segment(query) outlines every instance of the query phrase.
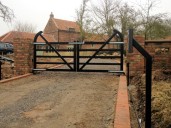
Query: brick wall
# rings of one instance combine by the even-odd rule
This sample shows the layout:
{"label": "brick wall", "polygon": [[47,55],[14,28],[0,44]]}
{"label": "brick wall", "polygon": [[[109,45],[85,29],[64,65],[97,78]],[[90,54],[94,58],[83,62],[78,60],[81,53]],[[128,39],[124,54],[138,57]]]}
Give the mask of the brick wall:
{"label": "brick wall", "polygon": [[58,35],[58,41],[61,42],[69,42],[78,41],[80,36],[80,33],[76,32],[72,32],[59,30]]}
{"label": "brick wall", "polygon": [[[130,73],[131,77],[133,75],[135,75],[135,73],[143,73],[144,71],[144,58],[134,47],[133,49],[133,53],[127,53],[127,62],[131,63],[130,64]],[[144,46],[144,44],[145,38],[141,36],[134,36],[134,38],[143,48]],[[126,39],[125,42],[128,43],[128,39]]]}
{"label": "brick wall", "polygon": [[159,41],[145,41],[145,48],[150,54],[153,58],[153,70],[159,70],[157,69],[166,70],[171,70],[171,41],[161,40]]}
{"label": "brick wall", "polygon": [[[134,38],[152,57],[153,61],[152,69],[153,71],[158,70],[171,70],[171,41],[162,40],[154,41],[145,41],[143,37],[139,36],[135,36]],[[133,49],[133,53],[127,53],[127,62],[131,63],[130,64],[130,75],[133,76],[137,73],[144,73],[145,71],[145,59],[134,47]],[[128,42],[127,39],[125,40],[126,44]]]}
{"label": "brick wall", "polygon": [[32,51],[33,47],[32,44],[33,40],[31,39],[17,38],[13,40],[14,44],[13,42],[14,48],[14,75],[16,76],[26,74],[32,72],[32,66],[33,50]]}

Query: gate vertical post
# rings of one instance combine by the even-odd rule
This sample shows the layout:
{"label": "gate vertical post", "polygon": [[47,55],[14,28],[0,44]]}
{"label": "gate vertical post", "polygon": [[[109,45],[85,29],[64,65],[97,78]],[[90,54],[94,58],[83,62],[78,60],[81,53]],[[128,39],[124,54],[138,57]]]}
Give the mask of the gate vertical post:
{"label": "gate vertical post", "polygon": [[2,67],[2,62],[0,60],[0,80],[2,80],[2,70],[1,65]]}
{"label": "gate vertical post", "polygon": [[74,52],[73,50],[74,54],[73,52],[74,56],[74,58],[72,59],[74,59],[73,62],[74,60],[74,64],[73,68],[74,66],[74,71],[77,71],[77,44],[74,44]]}
{"label": "gate vertical post", "polygon": [[121,57],[120,64],[121,62],[120,69],[122,72],[123,70],[123,64],[124,52],[124,44],[122,44],[120,45],[121,53]]}
{"label": "gate vertical post", "polygon": [[[32,44],[34,45],[33,48],[33,69],[37,69],[36,68],[36,44]],[[33,71],[34,74],[34,70]]]}
{"label": "gate vertical post", "polygon": [[80,71],[79,66],[79,55],[80,45],[78,44],[76,45],[77,47],[76,51],[77,49],[77,57],[76,55],[77,61],[77,72]]}

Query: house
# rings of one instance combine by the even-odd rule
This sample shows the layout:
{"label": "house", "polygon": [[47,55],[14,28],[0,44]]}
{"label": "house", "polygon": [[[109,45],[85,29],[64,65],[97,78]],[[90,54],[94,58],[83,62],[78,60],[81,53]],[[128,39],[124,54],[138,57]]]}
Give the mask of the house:
{"label": "house", "polygon": [[59,19],[54,18],[53,12],[52,14],[51,12],[50,17],[46,25],[44,30],[44,34],[48,34],[53,35],[57,42],[71,42],[79,40],[80,34],[80,30],[79,26],[76,22],[72,21],[65,20]]}

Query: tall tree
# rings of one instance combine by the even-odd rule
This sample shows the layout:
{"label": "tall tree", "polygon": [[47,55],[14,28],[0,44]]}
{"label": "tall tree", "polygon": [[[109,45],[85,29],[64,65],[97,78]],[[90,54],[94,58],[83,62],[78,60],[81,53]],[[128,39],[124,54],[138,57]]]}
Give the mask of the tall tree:
{"label": "tall tree", "polygon": [[[155,20],[148,25],[151,26],[147,34],[148,35],[148,39],[159,39],[164,38],[171,35],[171,19],[167,19],[169,18],[165,19],[161,19]],[[153,20],[153,17],[152,18]]]}
{"label": "tall tree", "polygon": [[91,23],[91,20],[88,14],[89,10],[88,11],[87,2],[88,4],[89,0],[82,0],[82,4],[81,4],[79,9],[76,10],[76,19],[78,24],[80,28],[80,39],[82,42],[85,38],[85,33],[89,31],[89,27]]}
{"label": "tall tree", "polygon": [[140,7],[139,11],[141,15],[141,26],[143,34],[145,37],[145,39],[149,39],[150,35],[149,37],[149,32],[151,28],[152,28],[154,23],[159,22],[161,20],[162,20],[163,17],[167,15],[162,13],[154,14],[152,12],[153,10],[157,5],[159,1],[157,0],[146,0],[146,2],[144,4],[140,3],[139,5],[139,9]]}
{"label": "tall tree", "polygon": [[2,4],[1,0],[0,3],[0,17],[6,22],[11,22],[14,17],[14,13],[13,10],[6,6],[7,5]]}
{"label": "tall tree", "polygon": [[92,5],[92,9],[94,21],[94,25],[97,29],[98,32],[103,32],[103,33],[108,35],[109,37],[112,34],[113,30],[115,27],[116,23],[115,18],[116,20],[116,15],[118,11],[119,2],[115,0],[101,0],[99,4],[97,5]]}
{"label": "tall tree", "polygon": [[135,29],[136,30],[140,23],[138,20],[139,14],[134,8],[130,6],[126,3],[123,3],[125,4],[119,6],[118,9],[117,24],[120,26],[122,34],[125,35],[126,35],[128,29],[131,28]]}
{"label": "tall tree", "polygon": [[15,23],[14,28],[15,31],[24,32],[31,32],[31,33],[35,32],[36,28],[33,24],[30,23],[26,23],[18,21],[18,22]]}

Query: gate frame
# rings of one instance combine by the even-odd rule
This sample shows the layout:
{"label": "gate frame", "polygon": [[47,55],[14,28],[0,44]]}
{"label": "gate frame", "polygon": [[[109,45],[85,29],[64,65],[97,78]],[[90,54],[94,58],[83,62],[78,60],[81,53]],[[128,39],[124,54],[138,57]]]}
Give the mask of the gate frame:
{"label": "gate frame", "polygon": [[[33,69],[33,74],[34,72],[35,71],[66,71],[85,72],[103,72],[120,73],[124,73],[123,68],[124,44],[123,40],[123,36],[118,30],[114,29],[113,32],[112,36],[105,42],[48,42],[44,36],[42,34],[43,32],[41,31],[36,34],[34,38],[33,47]],[[41,63],[41,62],[38,63],[37,60],[38,57],[43,57],[43,56],[38,56],[37,56],[36,52],[39,51],[43,51],[41,50],[36,48],[37,45],[46,45],[50,47],[52,51],[53,51],[58,55],[53,57],[57,57],[61,59],[64,62],[59,64],[63,64],[66,65],[70,68],[68,69],[47,69],[49,68],[43,69],[37,69],[37,64],[42,64]],[[97,57],[96,55],[101,51],[118,51],[120,52],[120,56],[111,56],[110,58],[120,58],[120,63],[88,63],[94,58],[100,58],[100,57],[105,58],[109,58],[107,55],[107,57],[103,56],[103,57],[101,56]],[[63,50],[56,49],[51,45],[54,44],[58,44],[62,45],[65,44],[74,45],[73,50],[68,50],[68,51],[73,51],[73,56],[69,56],[72,57],[73,57],[73,63],[68,63],[64,58],[59,52],[60,51],[67,51],[67,50],[68,49],[61,49]],[[108,70],[83,70],[84,67],[89,64],[98,65],[120,65],[120,70],[116,71]],[[102,44],[102,46],[98,49],[80,49],[80,43],[81,45],[90,44]],[[102,49],[108,44],[118,44],[120,45],[120,49]],[[94,51],[96,52],[94,54],[90,56],[80,56],[80,51],[85,51],[83,50]],[[120,39],[120,42],[110,42],[115,36]],[[84,64],[80,63],[80,58],[85,58],[87,57],[88,59]],[[37,40],[39,36],[46,42],[44,43],[38,43]],[[79,66],[82,64],[81,69]],[[73,64],[73,67],[71,67],[71,64]],[[44,56],[45,57],[49,57],[48,56]],[[53,56],[49,56],[50,57],[52,57]],[[50,62],[47,63],[50,64]],[[46,63],[42,63],[43,64],[45,64]],[[45,51],[47,50],[42,50]],[[60,63],[55,63],[58,64]]]}

